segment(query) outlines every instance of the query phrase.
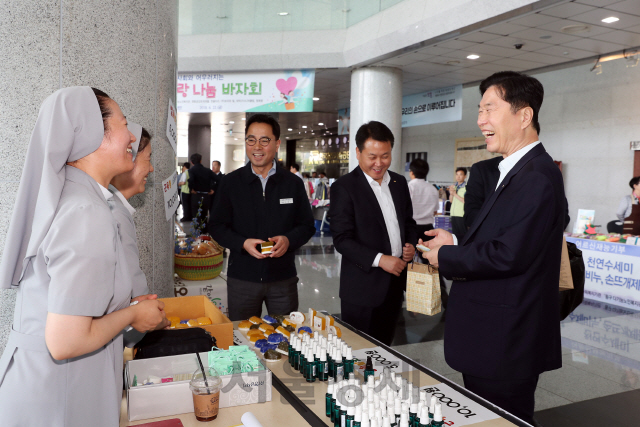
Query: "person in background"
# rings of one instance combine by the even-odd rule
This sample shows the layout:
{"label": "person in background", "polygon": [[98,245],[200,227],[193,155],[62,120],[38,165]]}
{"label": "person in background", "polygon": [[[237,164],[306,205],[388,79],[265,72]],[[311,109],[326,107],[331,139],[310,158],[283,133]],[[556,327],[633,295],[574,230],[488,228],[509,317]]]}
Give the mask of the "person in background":
{"label": "person in background", "polygon": [[407,277],[407,263],[411,261],[415,253],[416,228],[408,185],[404,177],[388,170],[391,163],[394,135],[384,123],[372,121],[361,126],[356,133],[356,154],[359,166],[332,184],[332,196],[329,213],[331,231],[335,248],[342,256],[340,279],[341,319],[387,345],[392,343],[395,333],[396,323],[401,314]]}
{"label": "person in background", "polygon": [[318,175],[316,171],[312,171],[311,178],[313,179],[318,178]]}
{"label": "person in background", "polygon": [[631,187],[632,193],[622,198],[619,205],[616,215],[619,220],[624,223],[624,219],[630,216],[632,211],[632,206],[639,204],[640,194],[640,176],[636,176],[630,180],[629,185]]}
{"label": "person in background", "polygon": [[313,199],[314,189],[313,185],[310,180],[310,174],[306,172],[302,174],[303,180],[305,187],[305,191],[309,200],[311,201]]}
{"label": "person in background", "polygon": [[192,221],[191,206],[190,202],[191,200],[191,196],[188,183],[190,163],[189,162],[185,162],[182,167],[182,172],[179,178],[180,193],[183,210],[183,218],[179,221],[183,222]]}
{"label": "person in background", "polygon": [[145,299],[131,306],[132,287],[125,253],[113,213],[115,196],[107,188],[113,177],[133,170],[132,145],[137,138],[127,129],[127,120],[117,103],[102,91],[88,87],[62,88],[46,98],[41,107],[30,140],[0,266],[0,288],[18,289],[12,330],[0,362],[0,411],[3,427],[31,426],[112,427],[119,424],[123,385],[123,350],[122,331],[129,325],[142,332],[168,325],[161,300]]}
{"label": "person in background", "polygon": [[221,171],[221,162],[217,160],[212,161],[211,169],[213,173],[214,177],[213,184],[212,182],[213,188],[213,193],[210,198],[210,211],[213,207],[213,204],[215,200],[217,190],[219,186],[221,181],[225,175]]}
{"label": "person in background", "polygon": [[413,206],[413,218],[416,222],[417,236],[427,241],[427,236],[423,235],[427,231],[433,229],[434,217],[437,212],[439,200],[438,190],[430,183],[426,180],[429,170],[428,162],[423,159],[414,159],[409,166],[410,170],[409,174],[411,179],[408,184],[408,186]]}
{"label": "person in background", "polygon": [[499,164],[503,159],[500,155],[493,158],[481,161],[473,164],[469,172],[469,178],[466,185],[466,191],[464,195],[464,224],[467,229],[471,227],[484,202],[493,194],[500,175]]}
{"label": "person in background", "polygon": [[[277,168],[275,159],[280,145],[280,126],[273,117],[263,114],[255,114],[246,121],[246,154],[249,159],[247,165],[228,174],[221,183],[209,224],[210,233],[215,240],[231,252],[228,269],[227,286],[229,318],[235,321],[261,315],[263,301],[269,314],[286,314],[298,309],[297,273],[295,265],[295,251],[307,242],[315,233],[314,220],[302,180],[282,168]],[[259,246],[268,241],[274,243],[269,254],[263,254]]]}
{"label": "person in background", "polygon": [[540,126],[538,116],[544,93],[543,85],[536,79],[518,72],[497,72],[480,83],[481,96],[477,124],[485,137],[488,152],[503,154],[504,159],[500,164],[500,175],[493,194],[485,203],[463,240],[456,242],[455,236],[441,229],[426,232],[435,237],[425,244],[432,250],[422,255],[446,277],[453,280],[447,311],[444,346],[445,360],[450,367],[462,373],[465,388],[530,424],[539,425],[534,421],[535,393],[540,373],[562,367],[562,357],[558,292],[563,232],[569,221],[562,174],[539,140]]}
{"label": "person in background", "polygon": [[211,198],[214,192],[215,177],[212,171],[201,164],[202,157],[199,153],[195,153],[190,156],[192,166],[189,170],[189,174],[188,183],[191,195],[191,208],[192,218],[196,217],[199,208],[201,208],[200,219],[206,222],[207,215],[209,210]]}
{"label": "person in background", "polygon": [[301,178],[303,178],[302,174],[299,171],[300,167],[299,165],[294,163],[290,168],[290,172]]}
{"label": "person in background", "polygon": [[463,239],[467,229],[464,223],[464,205],[465,201],[464,197],[466,192],[466,187],[465,180],[467,172],[466,168],[462,167],[458,167],[456,170],[456,184],[449,187],[450,198],[451,206],[450,211],[451,223],[453,232],[460,241]]}

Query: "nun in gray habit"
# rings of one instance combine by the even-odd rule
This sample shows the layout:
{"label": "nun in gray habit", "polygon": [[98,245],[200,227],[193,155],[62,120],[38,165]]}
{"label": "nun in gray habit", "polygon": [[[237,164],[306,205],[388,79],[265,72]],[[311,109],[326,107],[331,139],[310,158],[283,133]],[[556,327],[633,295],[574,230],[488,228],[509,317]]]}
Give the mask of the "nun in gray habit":
{"label": "nun in gray habit", "polygon": [[105,188],[114,176],[132,169],[131,145],[134,138],[118,105],[105,94],[89,87],[73,87],[59,90],[47,98],[42,105],[31,138],[0,266],[0,288],[17,288],[17,299],[12,330],[5,350],[0,360],[0,412],[2,426],[118,426],[122,394],[123,343],[122,332],[129,324],[139,331],[147,331],[166,321],[162,303],[156,300],[145,300],[131,307],[132,284],[126,262],[118,225],[112,213],[114,195]]}

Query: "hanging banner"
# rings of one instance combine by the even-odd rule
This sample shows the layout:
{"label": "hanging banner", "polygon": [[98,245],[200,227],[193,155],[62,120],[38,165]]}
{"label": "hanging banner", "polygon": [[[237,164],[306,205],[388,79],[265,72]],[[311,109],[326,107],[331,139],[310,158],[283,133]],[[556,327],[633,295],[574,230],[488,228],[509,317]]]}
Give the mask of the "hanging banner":
{"label": "hanging banner", "polygon": [[581,250],[585,266],[585,298],[604,302],[635,310],[640,309],[640,246],[567,237],[567,242],[575,243],[577,248]]}
{"label": "hanging banner", "polygon": [[313,100],[315,76],[315,70],[286,71],[251,73],[183,73],[178,75],[177,88],[177,96],[178,112],[313,112]]}
{"label": "hanging banner", "polygon": [[164,196],[164,201],[166,217],[167,220],[170,220],[172,216],[175,212],[177,208],[179,203],[178,192],[178,181],[177,183],[178,176],[176,172],[172,172],[174,173],[168,178],[162,181],[162,185]]}
{"label": "hanging banner", "polygon": [[402,108],[402,127],[408,127],[461,120],[462,116],[462,85],[458,85],[407,96],[403,97]]}
{"label": "hanging banner", "polygon": [[175,153],[177,153],[177,132],[176,115],[176,111],[171,99],[169,99],[168,111],[167,124],[166,134],[169,141]]}

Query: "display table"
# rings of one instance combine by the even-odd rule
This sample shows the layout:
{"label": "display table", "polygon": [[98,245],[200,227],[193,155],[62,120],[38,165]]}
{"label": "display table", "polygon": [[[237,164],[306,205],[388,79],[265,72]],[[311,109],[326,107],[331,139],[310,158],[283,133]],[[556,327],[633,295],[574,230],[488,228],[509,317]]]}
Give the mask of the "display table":
{"label": "display table", "polygon": [[[123,399],[120,426],[132,426],[162,420],[176,418],[180,419],[185,427],[213,424],[228,427],[240,424],[242,413],[251,412],[262,422],[263,427],[280,425],[291,426],[333,426],[329,419],[325,414],[325,395],[328,383],[316,380],[313,384],[306,382],[300,373],[293,369],[288,363],[287,358],[283,357],[280,361],[266,363],[273,375],[272,402],[224,408],[220,410],[218,419],[210,423],[199,423],[192,413],[133,422],[129,423],[126,418],[126,399]],[[437,373],[404,356],[387,346],[336,319],[336,324],[342,329],[342,338],[354,351],[354,357],[358,357],[359,350],[376,348],[378,352],[386,357],[386,361],[394,360],[397,373],[406,378],[419,388],[431,390],[436,387],[442,397],[446,397],[451,407],[454,403],[474,415],[460,422],[452,422],[455,418],[455,410],[443,404],[443,414],[450,417],[447,425],[459,426],[470,425],[477,427],[529,426],[527,424],[482,399]],[[243,335],[239,335],[239,341],[243,341]],[[236,328],[238,322],[233,322]],[[242,334],[236,330],[235,334]],[[477,422],[473,419],[475,415]]]}
{"label": "display table", "polygon": [[578,249],[582,250],[585,267],[585,298],[595,300],[636,310],[640,309],[640,246],[570,237],[566,237],[567,242],[575,243]]}

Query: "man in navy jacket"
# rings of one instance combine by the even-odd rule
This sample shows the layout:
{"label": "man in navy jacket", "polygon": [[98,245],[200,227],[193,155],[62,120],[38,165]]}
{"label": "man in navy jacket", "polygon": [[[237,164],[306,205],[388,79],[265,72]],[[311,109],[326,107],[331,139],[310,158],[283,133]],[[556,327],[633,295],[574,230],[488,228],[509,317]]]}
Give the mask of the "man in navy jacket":
{"label": "man in navy jacket", "polygon": [[[276,168],[275,158],[280,144],[280,127],[276,120],[264,114],[256,114],[248,119],[246,125],[246,153],[250,161],[246,166],[230,173],[220,182],[209,225],[209,230],[213,238],[223,246],[231,250],[228,271],[227,285],[229,316],[230,320],[240,320],[261,315],[263,300],[269,314],[287,314],[298,309],[297,276],[295,265],[295,250],[305,244],[315,233],[314,220],[302,180],[285,170]],[[256,246],[268,241],[274,242],[271,254],[262,254]]]}
{"label": "man in navy jacket", "polygon": [[465,387],[527,422],[533,423],[534,393],[540,373],[561,368],[560,323],[558,301],[559,276],[563,231],[566,225],[566,201],[561,173],[538,139],[539,127],[538,114],[543,98],[543,87],[537,79],[514,72],[499,72],[484,80],[480,86],[482,97],[479,107],[478,124],[486,139],[488,151],[503,154],[504,159],[499,166],[500,174],[495,191],[485,203],[462,242],[455,242],[451,235],[443,230],[426,232],[436,237],[426,245],[432,250],[424,255],[430,263],[439,267],[441,274],[454,281],[449,298],[448,313],[445,329],[445,359],[450,366],[463,374]]}

